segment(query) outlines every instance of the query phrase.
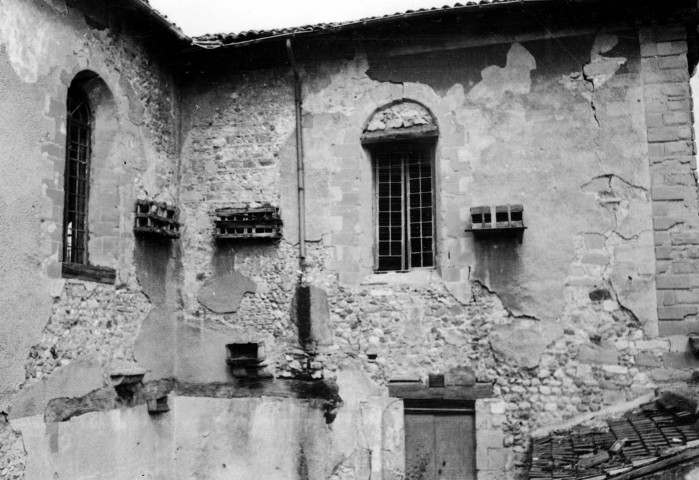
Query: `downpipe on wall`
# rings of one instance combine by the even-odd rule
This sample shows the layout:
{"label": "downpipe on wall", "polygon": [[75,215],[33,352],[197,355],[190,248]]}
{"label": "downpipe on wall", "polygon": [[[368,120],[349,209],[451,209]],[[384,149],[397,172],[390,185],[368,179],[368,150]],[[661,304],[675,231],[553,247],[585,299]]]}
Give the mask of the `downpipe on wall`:
{"label": "downpipe on wall", "polygon": [[296,130],[296,150],[297,166],[298,200],[299,256],[299,261],[302,277],[305,270],[306,245],[305,242],[305,181],[302,126],[302,101],[301,82],[292,47],[291,39],[287,39],[286,42],[287,53],[292,67],[294,79],[294,86]]}

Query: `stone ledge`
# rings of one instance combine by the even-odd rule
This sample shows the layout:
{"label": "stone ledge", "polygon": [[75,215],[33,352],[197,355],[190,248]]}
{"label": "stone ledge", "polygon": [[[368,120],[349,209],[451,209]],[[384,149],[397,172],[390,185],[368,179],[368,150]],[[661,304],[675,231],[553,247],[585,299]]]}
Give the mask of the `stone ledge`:
{"label": "stone ledge", "polygon": [[64,262],[66,263],[62,263],[62,274],[63,278],[77,279],[87,281],[109,284],[114,284],[116,277],[116,270],[109,267],[104,267]]}

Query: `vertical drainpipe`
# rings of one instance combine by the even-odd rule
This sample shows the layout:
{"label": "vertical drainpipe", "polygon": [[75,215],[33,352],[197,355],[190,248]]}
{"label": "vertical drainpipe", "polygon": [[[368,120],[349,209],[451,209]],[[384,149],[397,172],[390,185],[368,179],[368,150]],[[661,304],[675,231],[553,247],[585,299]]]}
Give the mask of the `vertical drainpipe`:
{"label": "vertical drainpipe", "polygon": [[296,64],[292,48],[291,39],[287,39],[286,44],[288,56],[293,70],[294,80],[295,111],[296,123],[296,146],[297,168],[298,194],[299,254],[299,261],[302,271],[305,265],[306,250],[305,239],[305,183],[302,128],[302,101],[300,76]]}

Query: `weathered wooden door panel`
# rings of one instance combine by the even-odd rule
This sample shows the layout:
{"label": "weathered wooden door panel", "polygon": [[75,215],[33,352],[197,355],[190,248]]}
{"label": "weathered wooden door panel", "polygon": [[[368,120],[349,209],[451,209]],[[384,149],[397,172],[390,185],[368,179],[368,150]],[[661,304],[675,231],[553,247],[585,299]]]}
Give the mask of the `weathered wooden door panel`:
{"label": "weathered wooden door panel", "polygon": [[473,415],[441,415],[437,413],[431,413],[411,414],[406,412],[405,421],[406,457],[406,480],[475,480],[475,443],[474,420]]}
{"label": "weathered wooden door panel", "polygon": [[437,474],[436,478],[440,480],[467,480],[475,479],[475,441],[473,416],[467,415],[435,415],[435,440],[436,450],[435,455]]}
{"label": "weathered wooden door panel", "polygon": [[410,415],[406,414],[405,419],[406,459],[406,480],[430,480],[435,479],[435,452],[434,448],[435,436],[435,426],[434,415]]}

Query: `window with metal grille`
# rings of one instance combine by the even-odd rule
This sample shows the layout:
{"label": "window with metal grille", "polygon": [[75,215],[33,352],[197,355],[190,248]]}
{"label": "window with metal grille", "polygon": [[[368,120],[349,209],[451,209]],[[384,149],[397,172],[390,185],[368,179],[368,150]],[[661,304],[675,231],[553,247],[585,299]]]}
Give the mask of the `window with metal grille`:
{"label": "window with metal grille", "polygon": [[87,213],[89,194],[91,121],[91,115],[87,97],[81,90],[71,87],[68,92],[67,107],[67,134],[65,180],[64,225],[63,230],[63,261],[68,263],[87,264],[88,260],[87,243],[88,239],[87,222]]}
{"label": "window with metal grille", "polygon": [[375,267],[377,271],[401,271],[417,268],[434,266],[434,218],[432,149],[428,144],[398,144],[384,145],[372,151],[375,174],[375,226],[376,230]]}

